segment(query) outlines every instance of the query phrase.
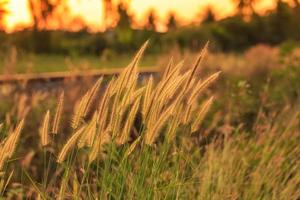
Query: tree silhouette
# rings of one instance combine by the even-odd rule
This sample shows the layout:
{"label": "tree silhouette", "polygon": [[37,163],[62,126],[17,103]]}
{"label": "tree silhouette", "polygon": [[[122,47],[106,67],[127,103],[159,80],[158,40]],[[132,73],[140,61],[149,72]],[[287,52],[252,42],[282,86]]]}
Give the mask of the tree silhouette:
{"label": "tree silhouette", "polygon": [[3,30],[4,28],[4,18],[5,16],[8,12],[5,6],[6,6],[6,5],[8,1],[2,1],[0,0],[0,30]]}
{"label": "tree silhouette", "polygon": [[292,10],[288,4],[288,3],[285,2],[281,0],[278,0],[277,3],[274,15],[273,16],[271,21],[273,29],[274,30],[272,30],[275,38],[275,42],[278,43],[284,41],[284,40],[289,38],[289,37],[292,33],[295,27],[291,24],[293,19],[293,15]]}
{"label": "tree silhouette", "polygon": [[243,16],[245,16],[246,15],[249,10],[250,12],[251,13],[255,13],[254,5],[260,1],[258,0],[234,0],[232,1],[236,4],[238,13]]}
{"label": "tree silhouette", "polygon": [[170,12],[169,15],[167,25],[168,31],[173,30],[174,30],[178,27],[177,26],[176,16],[174,12]]}
{"label": "tree silhouette", "polygon": [[205,23],[211,23],[216,21],[215,15],[212,7],[210,6],[208,6],[205,11],[205,12],[202,22]]}
{"label": "tree silhouette", "polygon": [[28,2],[33,21],[34,27],[34,29],[43,29],[47,27],[49,23],[50,20],[53,19],[54,14],[65,2],[65,0],[29,0]]}
{"label": "tree silhouette", "polygon": [[131,20],[132,21],[131,17],[128,13],[127,9],[127,5],[124,3],[120,3],[117,8],[118,16],[119,14],[119,19],[117,23],[117,27],[123,29],[129,29],[131,24]]}
{"label": "tree silhouette", "polygon": [[146,29],[150,30],[154,30],[156,29],[156,25],[155,23],[156,19],[155,12],[153,9],[151,9],[148,14],[146,25]]}
{"label": "tree silhouette", "polygon": [[236,4],[236,6],[237,10],[240,15],[244,15],[247,5],[246,1],[248,0],[233,0],[234,4]]}

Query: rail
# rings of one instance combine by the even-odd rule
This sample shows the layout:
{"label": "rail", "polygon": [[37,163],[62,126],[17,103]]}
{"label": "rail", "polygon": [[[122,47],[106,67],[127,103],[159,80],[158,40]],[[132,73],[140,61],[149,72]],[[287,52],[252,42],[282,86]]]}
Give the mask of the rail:
{"label": "rail", "polygon": [[[30,82],[35,81],[39,82],[48,81],[55,81],[62,80],[70,78],[76,78],[93,77],[108,76],[115,75],[119,74],[122,70],[122,68],[113,68],[109,69],[100,69],[96,70],[78,71],[53,72],[41,73],[35,73],[13,74],[6,74],[0,75],[0,83],[10,83],[21,82],[25,81]],[[142,75],[154,74],[159,72],[161,70],[157,67],[141,67],[143,68],[139,68],[139,73]]]}

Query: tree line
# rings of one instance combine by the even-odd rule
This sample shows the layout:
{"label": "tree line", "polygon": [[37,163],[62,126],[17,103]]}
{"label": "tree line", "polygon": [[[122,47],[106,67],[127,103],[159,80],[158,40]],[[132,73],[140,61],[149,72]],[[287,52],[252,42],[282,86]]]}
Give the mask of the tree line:
{"label": "tree line", "polygon": [[[0,34],[1,45],[3,49],[14,46],[25,51],[40,53],[79,54],[101,54],[107,50],[119,53],[134,51],[138,48],[141,43],[148,39],[153,41],[151,51],[159,53],[172,46],[178,46],[182,49],[198,50],[208,40],[213,41],[213,48],[217,50],[228,51],[241,51],[255,44],[262,43],[273,45],[281,44],[288,41],[292,44],[297,44],[300,40],[300,0],[294,0],[292,5],[281,0],[277,0],[275,8],[264,14],[260,14],[255,10],[255,6],[261,0],[232,0],[236,7],[236,11],[233,15],[217,21],[213,7],[207,7],[199,22],[184,26],[179,25],[176,13],[170,13],[166,24],[167,32],[157,32],[157,18],[154,10],[150,9],[144,27],[137,29],[131,28],[134,22],[133,17],[128,13],[128,8],[130,1],[115,3],[111,0],[101,0],[103,4],[104,22],[107,28],[104,32],[90,33],[83,23],[81,28],[77,31],[69,31],[64,29],[56,30],[49,30],[49,25],[54,19],[56,23],[64,23],[61,19],[65,17],[69,9],[65,0],[28,0],[28,3],[33,21],[33,26],[7,35],[3,30]],[[0,0],[0,30],[4,28],[3,23],[5,15],[8,13],[5,6],[8,1]]]}

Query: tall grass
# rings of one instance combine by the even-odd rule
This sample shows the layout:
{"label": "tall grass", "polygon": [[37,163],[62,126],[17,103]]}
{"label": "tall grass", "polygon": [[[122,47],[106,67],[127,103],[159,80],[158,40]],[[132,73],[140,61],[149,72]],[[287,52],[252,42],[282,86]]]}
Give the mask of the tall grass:
{"label": "tall grass", "polygon": [[[176,64],[171,60],[160,79],[152,76],[141,85],[137,70],[139,61],[147,46],[147,41],[120,75],[113,78],[104,87],[102,77],[78,101],[75,106],[68,133],[59,126],[64,108],[64,92],[59,96],[56,110],[47,111],[38,131],[43,154],[43,178],[38,174],[31,174],[25,166],[20,167],[11,159],[23,126],[24,120],[2,141],[0,155],[2,170],[0,186],[2,196],[8,198],[77,199],[266,199],[298,199],[300,194],[299,186],[300,182],[299,160],[300,150],[298,146],[299,134],[297,114],[290,120],[286,120],[287,126],[278,124],[258,133],[245,131],[239,126],[222,135],[215,135],[211,141],[211,135],[201,134],[202,124],[214,101],[214,97],[206,97],[202,92],[220,76],[219,71],[202,80],[198,77],[197,72],[207,50],[207,44],[190,69],[184,70],[182,62]],[[59,141],[62,134],[68,134],[68,139]],[[20,171],[12,175],[11,169]],[[38,149],[35,154],[41,154]]]}

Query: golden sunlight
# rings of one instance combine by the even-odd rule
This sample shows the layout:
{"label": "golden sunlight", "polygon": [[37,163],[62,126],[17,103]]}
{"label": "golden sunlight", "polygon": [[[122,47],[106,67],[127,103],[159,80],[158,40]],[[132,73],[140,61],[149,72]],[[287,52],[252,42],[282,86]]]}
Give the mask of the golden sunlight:
{"label": "golden sunlight", "polygon": [[[211,6],[214,10],[218,19],[230,15],[234,12],[235,8],[231,0],[187,0],[184,1],[180,0],[150,0],[152,1],[144,0],[133,0],[130,2],[129,11],[131,15],[133,15],[137,27],[143,25],[147,14],[150,9],[155,9],[158,22],[158,26],[160,30],[164,29],[163,25],[166,20],[166,18],[170,12],[175,12],[178,20],[181,24],[185,24],[199,21],[203,12],[207,6]],[[105,26],[103,22],[104,14],[103,16],[102,0],[96,0],[82,1],[78,0],[68,0],[69,14],[72,18],[82,19],[83,23],[93,31],[105,30]],[[7,6],[9,13],[6,17],[5,23],[6,25],[6,31],[10,32],[16,30],[26,27],[28,27],[32,24],[32,20],[28,5],[28,0],[10,0]],[[256,10],[259,12],[263,12],[273,7],[275,2],[274,0],[264,0],[256,5]],[[71,29],[70,23],[66,23],[67,29]],[[54,26],[50,28],[62,28]],[[71,19],[63,19],[67,21]]]}

